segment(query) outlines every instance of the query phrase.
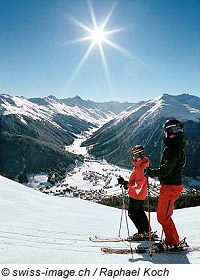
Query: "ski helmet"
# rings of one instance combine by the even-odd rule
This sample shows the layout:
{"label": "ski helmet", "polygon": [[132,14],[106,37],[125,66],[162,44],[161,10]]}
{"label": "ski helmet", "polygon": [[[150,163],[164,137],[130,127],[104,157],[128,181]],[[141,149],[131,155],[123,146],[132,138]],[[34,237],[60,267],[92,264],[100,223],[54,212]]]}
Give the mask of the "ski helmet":
{"label": "ski helmet", "polygon": [[132,156],[134,162],[137,158],[143,158],[144,156],[144,147],[141,145],[137,145],[133,147],[132,150]]}
{"label": "ski helmet", "polygon": [[176,135],[176,136],[183,132],[183,124],[179,121],[175,119],[170,119],[165,122],[164,128],[165,138],[167,138],[171,135]]}

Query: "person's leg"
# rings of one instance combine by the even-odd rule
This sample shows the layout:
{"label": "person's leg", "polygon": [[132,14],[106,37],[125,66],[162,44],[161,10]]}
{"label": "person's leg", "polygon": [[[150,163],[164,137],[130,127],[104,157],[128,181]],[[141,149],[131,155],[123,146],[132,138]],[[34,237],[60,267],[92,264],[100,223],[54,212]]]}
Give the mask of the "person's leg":
{"label": "person's leg", "polygon": [[176,229],[175,225],[171,217],[173,213],[174,207],[174,203],[179,197],[182,190],[182,186],[161,186],[160,194],[158,202],[157,211],[157,216],[158,222],[162,225],[164,233],[165,233],[165,240],[166,244],[171,245],[178,245],[179,241],[179,236]]}
{"label": "person's leg", "polygon": [[141,227],[142,231],[148,233],[149,229],[149,224],[148,219],[143,207],[144,203],[144,202],[142,199],[140,203],[139,214]]}
{"label": "person's leg", "polygon": [[131,219],[138,231],[138,233],[144,233],[143,228],[141,224],[140,209],[140,205],[141,201],[140,200],[132,199],[134,198],[129,198],[129,204],[128,215],[130,219]]}

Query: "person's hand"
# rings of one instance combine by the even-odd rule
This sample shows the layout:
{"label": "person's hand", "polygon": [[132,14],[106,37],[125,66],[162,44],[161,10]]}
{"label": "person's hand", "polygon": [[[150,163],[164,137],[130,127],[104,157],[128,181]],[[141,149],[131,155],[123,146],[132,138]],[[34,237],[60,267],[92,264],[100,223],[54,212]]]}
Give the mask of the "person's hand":
{"label": "person's hand", "polygon": [[119,184],[125,188],[123,189],[126,189],[127,191],[128,187],[128,181],[124,180],[124,178],[120,176],[119,177],[117,180],[118,180],[118,184]]}
{"label": "person's hand", "polygon": [[144,176],[147,177],[151,177],[151,169],[149,168],[145,168],[144,171]]}
{"label": "person's hand", "polygon": [[119,178],[117,178],[118,182],[118,184],[123,185],[124,185],[124,181],[125,181],[123,177],[119,176]]}
{"label": "person's hand", "polygon": [[128,181],[123,180],[125,181],[124,182],[123,186],[125,190],[128,190]]}

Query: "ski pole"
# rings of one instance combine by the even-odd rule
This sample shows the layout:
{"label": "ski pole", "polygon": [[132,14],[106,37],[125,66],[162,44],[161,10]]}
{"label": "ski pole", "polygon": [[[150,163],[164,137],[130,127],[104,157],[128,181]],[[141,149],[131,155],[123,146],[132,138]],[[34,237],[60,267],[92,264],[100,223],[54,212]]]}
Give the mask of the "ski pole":
{"label": "ski pole", "polygon": [[[125,200],[124,196],[123,185],[121,185],[122,193],[122,209],[120,222],[119,231],[118,237],[120,237],[121,233],[121,229],[123,216],[123,212],[125,211],[125,216],[126,214]],[[127,230],[129,233],[128,222],[127,224]],[[127,221],[127,217],[126,215],[126,219]]]}
{"label": "ski pole", "polygon": [[120,237],[122,223],[123,215],[123,211],[125,214],[125,215],[127,230],[128,236],[130,236],[130,233],[128,223],[128,219],[126,211],[125,197],[125,193],[123,189],[123,187],[121,184],[122,192],[122,209],[120,223],[119,232],[118,237]]}
{"label": "ski pole", "polygon": [[[123,211],[125,211],[125,215],[127,230],[128,236],[129,238],[130,234],[128,223],[128,219],[126,210],[125,197],[125,190],[124,190],[122,185],[121,184],[122,190],[122,212],[120,224],[119,238],[120,236],[121,227],[122,221]],[[129,245],[131,254],[132,254],[132,259],[133,257],[133,251],[132,246],[130,241]]]}
{"label": "ski pole", "polygon": [[123,204],[124,206],[123,207],[125,214],[126,223],[128,236],[130,236],[129,228],[128,223],[127,213],[126,210],[125,197],[125,192],[123,189]]}
{"label": "ski pole", "polygon": [[151,211],[150,206],[150,191],[149,182],[149,178],[147,175],[147,180],[148,196],[148,218],[149,222],[148,225],[148,229],[149,233],[148,231],[149,245],[149,254],[151,258],[153,256],[152,251],[152,247],[151,232],[151,222],[150,209]]}
{"label": "ski pole", "polygon": [[163,239],[163,234],[164,232],[162,227],[161,239],[162,242]]}
{"label": "ski pole", "polygon": [[[121,233],[122,220],[123,216],[123,212],[124,208],[123,210],[124,205],[122,203],[122,209],[120,222],[119,231],[118,237],[120,237]],[[123,186],[122,185],[119,187],[123,188]],[[122,190],[122,196],[123,194],[123,189]]]}

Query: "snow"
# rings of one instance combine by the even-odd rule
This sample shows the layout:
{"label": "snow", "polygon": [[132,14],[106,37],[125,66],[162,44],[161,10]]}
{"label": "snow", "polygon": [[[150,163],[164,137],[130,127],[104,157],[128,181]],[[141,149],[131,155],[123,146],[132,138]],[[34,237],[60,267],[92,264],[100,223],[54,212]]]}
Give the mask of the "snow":
{"label": "snow", "polygon": [[98,130],[100,126],[96,127],[98,128],[91,128],[86,131],[85,132],[78,135],[77,136],[77,137],[71,145],[65,146],[65,151],[71,152],[77,154],[85,156],[88,155],[88,152],[86,147],[81,147],[81,144],[89,138],[94,132]]}
{"label": "snow", "polygon": [[[91,128],[83,135],[79,135],[77,139],[75,139],[73,143],[69,146],[65,146],[65,150],[78,154],[83,155],[85,160],[83,164],[78,165],[74,167],[72,172],[68,172],[65,179],[62,183],[62,185],[68,184],[69,186],[76,187],[81,190],[99,190],[105,187],[106,181],[109,182],[108,186],[108,190],[106,190],[106,195],[122,193],[121,192],[120,186],[116,186],[117,182],[117,178],[119,174],[128,180],[130,176],[130,170],[119,168],[118,167],[108,163],[104,160],[98,160],[91,158],[88,153],[89,147],[81,147],[81,143],[87,140],[98,128]],[[56,186],[50,189],[53,191],[57,191],[55,190],[59,188]],[[92,175],[94,178],[89,179]],[[98,181],[97,185],[94,181]],[[86,176],[88,179],[86,180]]]}
{"label": "snow", "polygon": [[[43,263],[78,264],[82,263],[86,264],[128,264],[132,263],[139,264],[164,263],[191,263],[200,264],[200,251],[186,252],[175,254],[155,254],[151,260],[147,254],[145,255],[134,254],[133,256],[129,255],[105,255],[101,253],[100,248],[105,245],[101,243],[93,243],[88,240],[89,236],[97,235],[116,237],[118,234],[121,210],[101,205],[96,203],[73,198],[69,198],[49,196],[10,180],[4,177],[0,176],[1,207],[0,236],[1,249],[0,260],[1,263],[27,263],[32,264]],[[191,247],[199,246],[200,240],[199,234],[200,228],[199,216],[200,212],[200,207],[195,207],[186,209],[174,210],[174,217],[180,236],[187,236],[188,243]],[[156,214],[151,212],[152,230],[158,230],[158,234],[161,234],[161,228],[156,219]],[[126,247],[130,245],[121,242],[119,243],[105,243],[114,247]],[[123,221],[122,230],[122,236],[127,236],[125,221]],[[130,233],[134,233],[135,229],[129,220]]]}
{"label": "snow", "polygon": [[187,120],[191,120],[195,122],[199,122],[200,118],[200,108],[196,109],[195,110],[196,103],[195,101],[189,105],[186,102],[186,101],[190,103],[191,97],[193,97],[188,95],[187,101],[186,99],[184,104],[179,98],[181,95],[177,96],[173,96],[166,94],[159,96],[148,103],[152,103],[153,107],[147,114],[150,118],[159,112],[160,117],[162,114],[165,118],[169,118],[172,116],[183,121]]}
{"label": "snow", "polygon": [[48,186],[47,179],[48,181],[48,175],[46,174],[40,173],[42,174],[38,174],[36,175],[32,174],[28,175],[28,181],[29,181],[26,185],[30,187],[37,188],[42,185]]}
{"label": "snow", "polygon": [[[139,118],[138,122],[144,122],[151,123],[153,119],[162,117],[167,118],[173,117],[179,119],[183,121],[187,120],[191,120],[195,122],[199,122],[200,118],[200,103],[199,98],[195,97],[196,96],[181,94],[183,95],[174,96],[166,94],[163,94],[151,100],[146,102],[138,107],[131,110],[127,110],[120,113],[119,116],[115,117],[114,121],[114,125],[116,125],[120,122],[127,119],[128,117],[133,120]],[[184,103],[182,100],[184,96]]]}
{"label": "snow", "polygon": [[[113,187],[119,194],[120,188],[115,186],[117,183],[117,178],[119,175],[124,176],[125,179],[128,179],[130,176],[130,171],[125,169],[121,169],[109,164],[105,161],[104,163],[100,161],[89,159],[91,160],[85,161],[85,163],[79,167],[74,168],[73,172],[72,173],[68,173],[63,183],[67,183],[71,186],[76,186],[81,189],[89,190],[94,189],[100,189],[104,187],[106,181],[111,180],[109,185],[113,192]],[[93,183],[95,180],[90,181],[88,180],[83,180],[86,175],[90,176],[90,174],[95,174],[98,178],[98,184],[94,188]],[[112,174],[108,174],[111,173],[112,171]],[[117,176],[114,175],[116,174]]]}

